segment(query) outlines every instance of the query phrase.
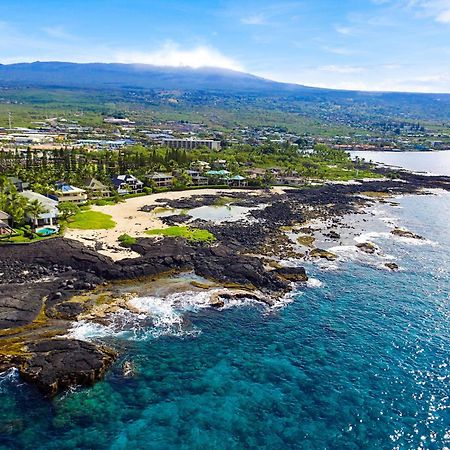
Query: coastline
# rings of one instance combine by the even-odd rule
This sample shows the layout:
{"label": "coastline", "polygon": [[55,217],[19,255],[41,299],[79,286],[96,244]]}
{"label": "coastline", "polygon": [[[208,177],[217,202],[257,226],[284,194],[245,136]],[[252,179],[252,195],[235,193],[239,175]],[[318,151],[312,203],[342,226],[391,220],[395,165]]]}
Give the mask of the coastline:
{"label": "coastline", "polygon": [[[148,229],[165,227],[159,216],[155,213],[142,211],[143,206],[161,206],[163,201],[169,201],[185,199],[200,195],[228,195],[231,193],[242,193],[242,190],[236,189],[204,189],[181,191],[173,191],[156,194],[151,194],[128,199],[118,204],[105,206],[92,206],[92,210],[111,215],[116,224],[115,228],[102,230],[81,230],[68,228],[65,234],[65,238],[76,240],[91,248],[97,249],[98,253],[107,256],[116,261],[126,258],[138,258],[139,254],[129,249],[125,249],[119,245],[118,237],[123,234],[127,234],[134,237],[149,237],[144,233]],[[248,191],[249,195],[257,195],[257,191]],[[98,250],[99,245],[102,247]]]}
{"label": "coastline", "polygon": [[[227,295],[241,295],[243,288],[256,302],[262,299],[270,305],[273,298],[280,298],[293,289],[293,282],[305,283],[307,277],[300,261],[319,260],[328,265],[341,256],[332,251],[342,239],[338,228],[349,214],[364,215],[366,206],[379,202],[390,203],[392,196],[413,193],[421,193],[423,189],[438,188],[450,189],[450,180],[443,177],[432,178],[405,173],[406,180],[372,181],[318,186],[305,189],[279,189],[275,192],[254,192],[251,196],[241,191],[236,192],[236,204],[264,206],[250,211],[253,222],[214,223],[197,220],[195,226],[211,231],[218,239],[213,246],[192,244],[179,239],[139,237],[131,249],[138,256],[113,260],[71,239],[55,239],[24,246],[6,246],[0,257],[1,271],[4,275],[6,283],[0,286],[2,310],[4,317],[0,337],[4,344],[1,359],[1,370],[18,367],[22,376],[52,395],[73,384],[91,384],[101,377],[117,356],[116,351],[94,343],[84,344],[77,339],[66,339],[67,330],[92,312],[97,303],[92,299],[82,302],[75,297],[95,291],[104,284],[116,280],[157,279],[162,276],[190,271],[219,287],[228,291]],[[140,220],[134,215],[138,207],[163,203],[155,201],[163,195],[157,195],[150,197],[139,197],[120,211],[124,228],[128,217],[133,217],[131,227],[140,227]],[[164,202],[174,207],[181,201],[199,201],[199,197],[227,195],[233,192],[223,191],[176,193],[164,197]],[[329,240],[327,246],[315,236],[309,245],[297,246],[298,234],[309,237],[313,234],[308,224],[315,219],[327,224],[320,232]],[[108,298],[101,300],[110,306],[99,319],[107,322],[109,314],[121,307]],[[225,305],[224,298],[207,306],[219,309]],[[63,365],[55,366],[53,358],[64,353]],[[368,254],[376,251],[364,242],[359,243],[367,245],[359,250]],[[32,306],[25,316],[21,312],[25,302]],[[79,367],[79,360],[89,361],[89,367]],[[46,372],[42,373],[42,360],[47,362]],[[98,321],[99,317],[95,315],[88,320]],[[295,239],[288,235],[294,232]]]}

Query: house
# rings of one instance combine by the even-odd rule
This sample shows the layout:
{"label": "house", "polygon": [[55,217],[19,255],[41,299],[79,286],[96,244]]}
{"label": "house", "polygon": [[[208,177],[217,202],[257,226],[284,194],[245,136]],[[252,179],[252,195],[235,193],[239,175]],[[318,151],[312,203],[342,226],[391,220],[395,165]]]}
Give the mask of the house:
{"label": "house", "polygon": [[12,234],[14,231],[7,223],[0,220],[0,237]]}
{"label": "house", "polygon": [[215,169],[222,170],[227,168],[227,161],[223,159],[220,159],[213,162],[212,165]]}
{"label": "house", "polygon": [[1,221],[7,224],[7,225],[11,225],[12,223],[12,216],[5,212],[0,210],[0,221]]}
{"label": "house", "polygon": [[205,175],[209,178],[213,180],[213,185],[217,180],[220,183],[224,184],[228,184],[228,183],[230,172],[226,170],[210,170],[205,173]]}
{"label": "house", "polygon": [[112,178],[112,182],[118,193],[123,195],[132,193],[133,194],[139,193],[143,192],[143,188],[144,186],[142,182],[131,174],[126,174],[122,175],[118,175]]}
{"label": "house", "polygon": [[27,189],[28,189],[29,185],[29,183],[24,182],[20,179],[16,177],[12,176],[13,177],[8,177],[8,181],[12,184],[14,185],[18,192],[22,192]]}
{"label": "house", "polygon": [[0,236],[4,236],[13,233],[13,229],[11,227],[12,223],[12,219],[10,215],[6,212],[0,211]]}
{"label": "house", "polygon": [[[41,226],[44,225],[53,225],[57,220],[59,211],[58,210],[58,201],[35,192],[28,190],[25,191],[20,194],[26,198],[30,201],[38,200],[46,211],[37,217],[37,225]],[[27,217],[32,223],[36,219],[27,213]]]}
{"label": "house", "polygon": [[56,185],[56,189],[54,194],[49,197],[61,202],[69,202],[73,203],[80,204],[86,203],[87,199],[87,194],[85,190],[71,185],[63,182],[57,182]]}
{"label": "house", "polygon": [[275,184],[279,185],[298,186],[304,184],[304,180],[301,178],[297,176],[281,175],[279,175],[275,177]]}
{"label": "house", "polygon": [[158,173],[158,172],[152,174],[148,176],[149,180],[153,181],[157,187],[171,187],[173,183],[173,178],[174,178],[171,174],[163,173]]}
{"label": "house", "polygon": [[96,199],[107,197],[111,197],[111,191],[109,187],[108,187],[98,180],[94,178],[88,178],[85,183],[85,187],[88,194],[89,198]]}
{"label": "house", "polygon": [[187,173],[190,177],[192,181],[192,185],[197,186],[201,186],[208,185],[208,177],[202,175],[200,171],[194,170],[188,170]]}
{"label": "house", "polygon": [[198,160],[191,163],[191,166],[190,166],[192,170],[197,170],[201,172],[206,171],[211,169],[211,167],[209,163],[205,161]]}
{"label": "house", "polygon": [[252,179],[261,178],[265,176],[266,172],[266,170],[261,168],[253,168],[245,171],[245,174],[249,176]]}
{"label": "house", "polygon": [[228,179],[228,184],[229,186],[238,187],[244,187],[248,185],[246,178],[240,175],[236,175]]}

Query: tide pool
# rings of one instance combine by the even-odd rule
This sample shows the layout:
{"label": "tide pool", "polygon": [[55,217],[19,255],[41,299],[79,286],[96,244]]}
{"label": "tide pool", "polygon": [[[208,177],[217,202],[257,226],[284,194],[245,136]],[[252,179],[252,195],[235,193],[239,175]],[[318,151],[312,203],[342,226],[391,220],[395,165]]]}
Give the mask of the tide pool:
{"label": "tide pool", "polygon": [[[450,222],[450,194],[440,193],[434,196],[408,196],[398,199],[399,207],[381,206],[378,215],[427,238],[426,243],[398,238],[385,233],[372,233],[371,240],[400,265],[401,271],[391,272],[368,262],[367,256],[345,258],[336,264],[307,264],[307,270],[312,279],[306,286],[300,286],[287,303],[273,310],[247,301],[219,310],[202,307],[201,298],[176,299],[168,306],[150,298],[139,299],[141,307],[160,312],[160,333],[143,328],[132,335],[107,333],[98,338],[122,351],[120,359],[102,382],[89,389],[76,389],[46,401],[34,388],[23,384],[12,371],[0,378],[0,444],[3,448],[32,449],[254,449],[442,449],[450,446]],[[124,378],[121,366],[124,361],[132,361],[136,369],[135,377]],[[188,332],[178,332],[181,318]]]}

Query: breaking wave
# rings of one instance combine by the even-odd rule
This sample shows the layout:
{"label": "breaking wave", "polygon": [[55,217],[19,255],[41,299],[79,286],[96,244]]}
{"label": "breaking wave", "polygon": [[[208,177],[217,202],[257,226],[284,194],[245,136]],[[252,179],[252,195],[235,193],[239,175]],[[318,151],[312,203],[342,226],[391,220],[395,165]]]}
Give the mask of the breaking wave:
{"label": "breaking wave", "polygon": [[[100,340],[104,338],[113,338],[133,340],[145,340],[151,338],[158,338],[162,336],[189,337],[194,337],[201,333],[200,329],[190,321],[189,315],[211,307],[211,297],[223,289],[214,289],[205,292],[191,291],[171,294],[166,297],[149,296],[143,297],[137,297],[130,300],[129,305],[134,311],[122,310],[111,315],[105,324],[82,320],[74,324],[69,331],[69,337],[82,340]],[[254,300],[245,298],[223,298],[223,306],[217,309],[224,310],[232,308],[247,306],[252,307],[263,304]],[[271,308],[279,308],[293,301],[288,295],[279,301]]]}

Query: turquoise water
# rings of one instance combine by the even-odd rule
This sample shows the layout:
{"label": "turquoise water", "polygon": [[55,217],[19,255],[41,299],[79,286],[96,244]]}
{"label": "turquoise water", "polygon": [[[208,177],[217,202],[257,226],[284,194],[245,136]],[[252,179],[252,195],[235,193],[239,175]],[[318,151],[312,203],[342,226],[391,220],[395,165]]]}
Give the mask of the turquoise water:
{"label": "turquoise water", "polygon": [[[402,267],[401,271],[393,273],[357,258],[320,268],[312,264],[307,267],[314,280],[309,287],[299,288],[291,303],[272,311],[246,303],[220,311],[189,307],[177,312],[190,322],[186,333],[171,332],[170,323],[178,322],[166,311],[170,320],[160,324],[162,333],[149,335],[145,329],[132,341],[119,334],[106,339],[124,352],[121,359],[103,381],[89,389],[77,389],[49,401],[11,374],[2,376],[0,407],[0,443],[6,448],[49,449],[84,448],[115,449],[290,449],[442,449],[450,446],[450,263],[450,195],[410,196],[399,200],[401,208],[384,207],[380,214],[430,239],[422,243],[378,233],[371,238]],[[136,376],[123,378],[120,363],[132,359],[136,368]]]}
{"label": "turquoise water", "polygon": [[38,234],[44,236],[48,236],[56,233],[56,230],[52,228],[41,228],[40,230],[39,228]]}

